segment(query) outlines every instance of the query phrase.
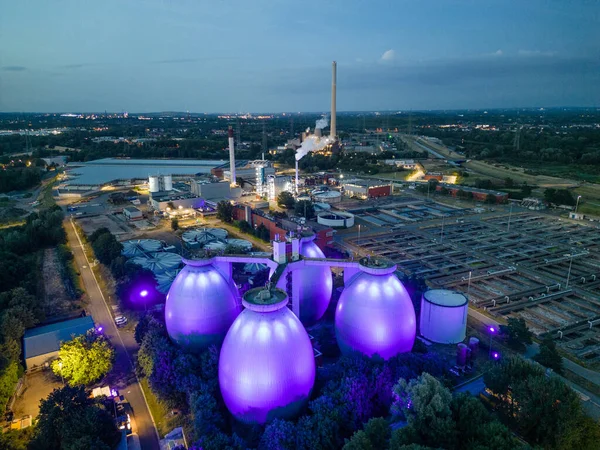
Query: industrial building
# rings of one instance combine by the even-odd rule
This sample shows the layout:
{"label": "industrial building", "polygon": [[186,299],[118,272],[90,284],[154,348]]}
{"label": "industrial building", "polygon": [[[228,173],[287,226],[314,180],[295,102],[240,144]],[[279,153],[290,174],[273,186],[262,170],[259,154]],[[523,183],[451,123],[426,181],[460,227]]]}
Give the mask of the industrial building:
{"label": "industrial building", "polygon": [[375,198],[389,196],[392,194],[392,187],[391,183],[387,184],[381,184],[381,181],[371,180],[363,180],[355,179],[353,180],[349,180],[342,183],[342,187],[345,195],[349,197],[356,197],[362,199]]}
{"label": "industrial building", "polygon": [[283,175],[267,175],[267,196],[270,201],[275,201],[279,195],[281,193],[285,191],[292,192],[294,188],[291,177]]}
{"label": "industrial building", "polygon": [[214,182],[207,180],[191,180],[191,193],[207,200],[216,200],[232,198],[232,189],[229,182],[223,181]]}
{"label": "industrial building", "polygon": [[143,219],[143,215],[142,211],[137,208],[133,206],[129,206],[124,208],[123,209],[123,214],[128,221],[132,221],[139,220]]}
{"label": "industrial building", "polygon": [[48,366],[50,362],[58,357],[58,353],[62,342],[70,341],[74,337],[86,334],[91,329],[95,327],[92,316],[86,316],[78,318],[38,327],[26,330],[23,339],[23,345],[25,364],[28,371],[40,369]]}
{"label": "industrial building", "polygon": [[[237,179],[241,178],[244,182],[256,187],[260,184],[266,184],[267,176],[275,174],[275,169],[272,162],[267,160],[254,160],[250,161],[244,160],[235,162],[235,175]],[[211,171],[212,174],[220,178],[231,181],[231,171],[228,164],[224,164],[216,167]]]}

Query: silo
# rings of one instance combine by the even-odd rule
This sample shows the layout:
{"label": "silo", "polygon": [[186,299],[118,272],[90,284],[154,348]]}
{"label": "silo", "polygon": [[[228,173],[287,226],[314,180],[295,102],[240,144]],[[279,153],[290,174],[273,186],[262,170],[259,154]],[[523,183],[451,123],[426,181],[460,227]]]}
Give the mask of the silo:
{"label": "silo", "polygon": [[[330,268],[326,266],[305,266],[292,272],[292,284],[298,283],[297,289],[300,315],[300,320],[305,326],[309,326],[313,324],[321,318],[327,309],[331,298],[333,285],[332,273]],[[325,258],[324,254],[314,241],[316,236],[312,233],[301,236],[299,253],[305,258]],[[283,276],[278,283],[277,287],[282,288],[286,287],[287,281]]]}
{"label": "silo", "polygon": [[468,360],[470,350],[469,349],[467,345],[463,343],[459,343],[457,346],[457,357],[456,361],[458,366],[465,366]]}
{"label": "silo", "polygon": [[336,338],[341,351],[345,354],[356,352],[372,357],[386,360],[395,356],[412,350],[416,334],[416,319],[413,305],[410,296],[395,274],[396,265],[379,260],[363,258],[360,262],[360,272],[353,277],[343,291],[338,302],[335,317]]}
{"label": "silo", "polygon": [[241,311],[241,307],[233,280],[227,279],[207,260],[184,260],[185,266],[176,277],[171,286],[166,299],[165,312],[165,320],[168,333],[172,340],[178,344],[193,350],[202,350],[213,344],[220,345],[230,326]]}
{"label": "silo", "polygon": [[164,175],[163,178],[164,191],[169,191],[173,190],[173,186],[172,175]]}
{"label": "silo", "polygon": [[422,296],[420,318],[420,332],[423,337],[433,342],[445,344],[453,344],[464,341],[466,335],[466,327],[468,308],[468,300],[463,294],[449,290],[439,289],[425,291]]}
{"label": "silo", "polygon": [[149,179],[149,192],[151,193],[155,193],[160,191],[159,182],[159,177],[157,176],[150,176]]}
{"label": "silo", "polygon": [[264,424],[276,418],[289,419],[298,414],[308,401],[315,381],[315,365],[313,349],[308,334],[296,316],[286,307],[288,300],[286,293],[279,289],[254,288],[244,294],[243,303],[246,309],[235,319],[224,340],[219,359],[219,383],[222,396],[226,406],[235,418],[242,422],[252,424]]}

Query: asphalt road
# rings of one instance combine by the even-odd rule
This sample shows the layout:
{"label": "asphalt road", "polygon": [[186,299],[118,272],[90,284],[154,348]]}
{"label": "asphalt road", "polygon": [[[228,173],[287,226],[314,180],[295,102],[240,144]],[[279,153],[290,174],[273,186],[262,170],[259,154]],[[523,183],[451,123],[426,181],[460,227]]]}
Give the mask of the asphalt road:
{"label": "asphalt road", "polygon": [[116,327],[110,311],[87,260],[80,242],[71,221],[66,218],[64,225],[67,235],[68,243],[73,253],[77,269],[81,274],[86,292],[89,298],[88,311],[92,316],[96,325],[102,326],[105,334],[110,340],[115,350],[116,355],[114,367],[109,375],[111,387],[116,387],[123,396],[129,401],[134,413],[133,429],[139,436],[142,449],[154,450],[159,448],[159,437],[142,391],[134,371],[132,355],[136,350],[136,344],[131,332],[122,331]]}

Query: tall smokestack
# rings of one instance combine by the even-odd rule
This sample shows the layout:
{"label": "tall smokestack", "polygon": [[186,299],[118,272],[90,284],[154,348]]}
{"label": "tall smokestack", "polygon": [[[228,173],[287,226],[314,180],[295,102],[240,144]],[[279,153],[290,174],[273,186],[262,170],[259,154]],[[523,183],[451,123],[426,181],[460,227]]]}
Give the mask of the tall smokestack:
{"label": "tall smokestack", "polygon": [[229,152],[230,162],[230,185],[235,187],[236,183],[236,168],[235,164],[234,145],[234,136],[232,126],[229,126],[228,131]]}
{"label": "tall smokestack", "polygon": [[299,163],[297,159],[295,162],[295,192],[297,196],[299,192],[299,167]]}
{"label": "tall smokestack", "polygon": [[336,61],[332,61],[332,82],[331,105],[331,113],[330,132],[330,136],[335,139],[336,135],[336,89],[337,65]]}

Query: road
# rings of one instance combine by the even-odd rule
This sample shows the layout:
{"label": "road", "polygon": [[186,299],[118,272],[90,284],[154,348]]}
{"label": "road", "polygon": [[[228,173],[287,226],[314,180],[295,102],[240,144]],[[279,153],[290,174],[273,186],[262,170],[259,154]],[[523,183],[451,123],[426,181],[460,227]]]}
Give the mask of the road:
{"label": "road", "polygon": [[129,401],[134,412],[134,430],[139,436],[142,449],[154,450],[159,448],[159,437],[138,380],[135,374],[131,356],[135,351],[137,346],[131,332],[122,331],[116,327],[110,310],[87,259],[80,240],[71,221],[65,218],[64,227],[67,233],[67,239],[73,253],[78,272],[81,274],[85,290],[89,299],[87,310],[92,316],[96,324],[102,326],[105,334],[110,340],[115,349],[116,357],[114,367],[109,375],[111,387],[117,387],[121,394]]}

